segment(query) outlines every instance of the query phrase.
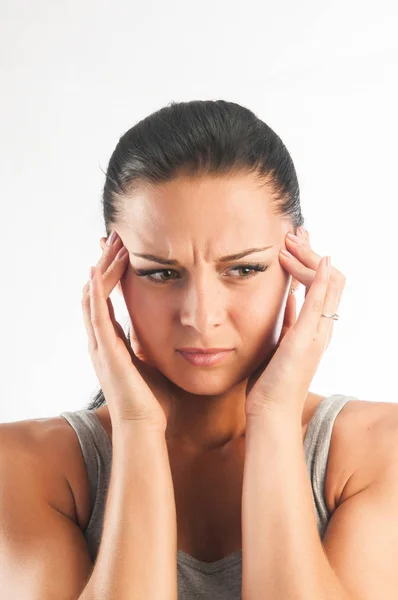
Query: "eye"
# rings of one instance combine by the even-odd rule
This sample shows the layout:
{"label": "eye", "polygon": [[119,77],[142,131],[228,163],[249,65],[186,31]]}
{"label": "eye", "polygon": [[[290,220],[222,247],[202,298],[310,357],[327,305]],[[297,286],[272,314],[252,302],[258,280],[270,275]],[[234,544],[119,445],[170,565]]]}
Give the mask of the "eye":
{"label": "eye", "polygon": [[[168,274],[175,273],[178,275],[178,271],[171,269],[153,270],[141,269],[137,269],[135,274],[139,277],[143,277],[149,280],[154,283],[159,284],[163,284],[173,280],[174,278],[166,276],[166,279],[155,279],[153,275],[162,274]],[[243,276],[233,277],[233,278],[242,280],[250,278],[254,276],[259,272],[264,272],[268,269],[268,265],[256,264],[241,264],[231,268],[230,271],[250,271]]]}
{"label": "eye", "polygon": [[269,266],[259,264],[249,265],[251,264],[248,264],[244,265],[238,265],[230,269],[233,271],[235,270],[238,271],[243,271],[245,270],[250,272],[241,278],[243,279],[247,279],[256,275],[257,272],[263,272],[267,270]]}

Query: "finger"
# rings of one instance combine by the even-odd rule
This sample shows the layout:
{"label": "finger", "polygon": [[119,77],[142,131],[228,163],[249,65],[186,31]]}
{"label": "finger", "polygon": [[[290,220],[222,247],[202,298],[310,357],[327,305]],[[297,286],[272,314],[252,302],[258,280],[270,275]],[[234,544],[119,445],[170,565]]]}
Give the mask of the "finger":
{"label": "finger", "polygon": [[288,294],[288,298],[286,303],[283,323],[280,336],[278,342],[278,346],[286,334],[293,326],[296,322],[297,318],[297,306],[295,294]]}
{"label": "finger", "polygon": [[110,354],[117,341],[117,336],[110,317],[107,299],[105,299],[102,281],[102,275],[94,266],[94,275],[90,282],[90,319],[95,336],[96,342],[96,348],[100,347],[106,354]]}
{"label": "finger", "polygon": [[297,308],[296,297],[294,293],[288,295],[288,299],[286,305],[284,319],[283,327],[289,329],[296,323],[297,317]]}
{"label": "finger", "polygon": [[116,255],[123,246],[123,242],[115,230],[113,230],[110,235],[105,246],[102,254],[96,265],[96,266],[103,275],[107,270],[114,260]]}
{"label": "finger", "polygon": [[330,273],[327,272],[326,263],[326,257],[323,257],[316,272],[313,282],[308,292],[295,325],[292,328],[296,334],[298,339],[306,345],[307,343],[318,340],[319,336],[318,328],[321,315],[324,310],[325,300],[330,281]]}
{"label": "finger", "polygon": [[[111,251],[107,246],[104,250],[103,254],[97,263],[96,268],[99,269],[103,276],[103,282],[104,296],[107,298],[118,283],[129,264],[128,259],[129,255],[127,250],[122,243],[121,245],[116,247]],[[89,280],[82,290],[83,296],[89,293]]]}
{"label": "finger", "polygon": [[[292,276],[305,286],[305,299],[315,277],[315,273],[319,266],[321,257],[312,250],[309,245],[307,239],[299,238],[300,242],[296,243],[292,242],[286,237],[287,244],[293,253],[288,252],[289,257],[285,257],[280,253],[282,267],[286,269]],[[339,282],[345,279],[341,272],[332,266],[331,270],[330,279]]]}
{"label": "finger", "polygon": [[[123,274],[128,264],[128,253],[120,258],[115,257],[115,260],[104,275],[99,274],[102,278],[102,287],[104,299],[107,299],[108,310],[111,320],[115,325],[116,321],[112,304],[109,298],[110,294]],[[83,318],[88,340],[88,346],[90,354],[96,350],[97,350],[98,346],[91,318],[90,281],[88,281],[83,289],[83,294],[81,302],[83,313]]]}
{"label": "finger", "polygon": [[128,349],[131,355],[133,351],[130,344],[129,343],[125,333],[122,327],[118,321],[117,321],[115,316],[114,309],[111,299],[108,296],[107,301],[107,302],[109,313],[110,318],[112,323],[118,334],[123,341],[127,349]]}
{"label": "finger", "polygon": [[124,332],[121,326],[116,319],[114,311],[114,308],[110,297],[109,296],[106,300],[107,305],[110,319],[114,328],[124,342],[128,344],[127,340],[126,340]]}
{"label": "finger", "polygon": [[89,293],[84,294],[81,302],[83,315],[83,318],[88,340],[88,348],[91,356],[97,348],[97,342],[95,334],[91,320],[90,307],[90,297]]}
{"label": "finger", "polygon": [[314,279],[316,269],[309,268],[304,265],[301,261],[288,251],[288,255],[287,257],[280,253],[280,257],[283,267],[295,278],[304,285],[306,289],[305,293],[306,295]]}
{"label": "finger", "polygon": [[[329,284],[327,290],[323,309],[321,314],[332,315],[338,313],[341,298],[345,285],[345,278],[341,278],[340,280],[333,280],[329,279]],[[327,348],[333,333],[335,319],[321,316],[318,326],[318,333],[321,339],[325,339],[325,349]]]}
{"label": "finger", "polygon": [[110,298],[107,298],[107,302],[109,314],[110,319],[118,336],[121,338],[125,346],[129,353],[133,363],[136,367],[140,364],[139,360],[139,356],[137,356],[133,349],[131,344],[128,339],[121,325],[116,319],[112,302]]}
{"label": "finger", "polygon": [[[300,268],[300,264],[307,268],[303,273],[304,277],[308,280],[308,269],[312,270],[314,276],[322,257],[312,249],[309,243],[309,238],[302,237],[298,237],[298,242],[294,242],[286,235],[286,241],[287,249],[296,260],[291,262],[293,268]],[[333,265],[330,276],[331,279],[338,279],[342,275]],[[300,270],[298,272],[300,275]]]}
{"label": "finger", "polygon": [[315,271],[316,271],[320,262],[322,257],[313,250],[310,245],[308,240],[303,237],[296,236],[299,240],[294,241],[286,235],[285,239],[286,245],[287,250],[293,254],[297,258],[298,258],[303,265]]}
{"label": "finger", "polygon": [[[123,255],[123,261],[121,256],[121,251],[125,248],[121,239],[114,230],[110,235],[108,241],[104,246],[102,254],[97,262],[96,267],[103,275],[113,272],[116,267],[120,270],[121,264],[123,264],[125,269],[127,265],[126,259],[129,253]],[[82,291],[84,295],[89,293],[90,279],[84,287]],[[117,280],[114,285],[108,291],[106,283],[104,287],[104,291],[107,298],[117,282]],[[122,263],[116,263],[117,260],[122,260]],[[115,233],[114,237],[111,236]],[[103,241],[105,238],[101,238]]]}

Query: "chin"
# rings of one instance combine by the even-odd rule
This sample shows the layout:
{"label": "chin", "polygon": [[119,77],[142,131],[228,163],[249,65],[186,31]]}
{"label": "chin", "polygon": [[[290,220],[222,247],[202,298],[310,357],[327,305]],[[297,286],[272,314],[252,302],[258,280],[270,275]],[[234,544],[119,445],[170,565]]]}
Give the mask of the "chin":
{"label": "chin", "polygon": [[214,396],[225,394],[229,390],[240,383],[248,377],[245,373],[239,373],[235,370],[221,372],[221,369],[218,372],[209,370],[203,370],[192,373],[192,370],[186,370],[185,373],[169,374],[163,373],[173,385],[193,395]]}

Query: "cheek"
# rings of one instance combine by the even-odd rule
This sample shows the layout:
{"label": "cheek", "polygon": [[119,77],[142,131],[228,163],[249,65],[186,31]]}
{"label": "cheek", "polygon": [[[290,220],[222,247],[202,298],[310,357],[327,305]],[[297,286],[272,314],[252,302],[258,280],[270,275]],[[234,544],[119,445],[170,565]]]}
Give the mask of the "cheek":
{"label": "cheek", "polygon": [[240,310],[247,318],[262,325],[268,324],[269,327],[276,321],[286,292],[286,285],[282,278],[269,280],[268,282],[254,293],[250,295],[246,295]]}
{"label": "cheek", "polygon": [[126,305],[136,338],[140,344],[146,348],[162,346],[170,337],[170,309],[163,305],[154,294],[143,293],[142,290],[135,289],[128,294]]}
{"label": "cheek", "polygon": [[276,345],[279,339],[283,323],[287,296],[287,282],[285,277],[281,276],[270,281],[253,295],[245,297],[245,303],[235,311],[235,321],[242,335],[242,340],[244,337],[247,343],[253,343],[256,348],[261,352],[271,349]]}
{"label": "cheek", "polygon": [[[138,277],[134,275],[132,271],[126,272],[126,275],[122,282],[122,290],[129,313],[135,315],[137,320],[138,316],[140,323],[146,317],[154,314],[154,310],[158,303],[156,296],[150,289],[149,286],[144,285]],[[152,324],[153,319],[146,319]],[[155,312],[156,315],[158,309]]]}

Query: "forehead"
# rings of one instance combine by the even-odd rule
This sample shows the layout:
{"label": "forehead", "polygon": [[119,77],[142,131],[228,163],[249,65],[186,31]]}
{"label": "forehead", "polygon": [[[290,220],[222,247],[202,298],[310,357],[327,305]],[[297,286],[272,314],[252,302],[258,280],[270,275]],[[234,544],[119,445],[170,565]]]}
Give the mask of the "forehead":
{"label": "forehead", "polygon": [[123,199],[123,226],[132,231],[145,229],[175,232],[182,231],[205,232],[208,236],[213,231],[220,234],[220,227],[233,235],[237,232],[248,229],[252,232],[276,227],[280,219],[272,212],[275,208],[272,203],[273,199],[272,192],[268,186],[260,184],[258,178],[246,174],[237,176],[181,176],[163,184],[142,187]]}

